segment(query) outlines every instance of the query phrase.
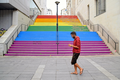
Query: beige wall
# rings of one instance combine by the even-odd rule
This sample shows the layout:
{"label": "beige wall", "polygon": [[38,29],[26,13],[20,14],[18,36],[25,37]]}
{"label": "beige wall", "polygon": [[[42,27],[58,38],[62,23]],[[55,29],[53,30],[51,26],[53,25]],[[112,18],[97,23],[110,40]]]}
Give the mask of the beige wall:
{"label": "beige wall", "polygon": [[[106,0],[106,12],[98,16],[96,16],[96,5],[95,0],[76,0],[76,5],[77,3],[75,12],[77,15],[77,12],[80,12],[84,18],[85,19],[87,20],[88,18],[88,4],[90,7],[90,20],[95,24],[102,24],[110,33],[111,31],[111,35],[112,33],[119,41],[120,43],[120,0]],[[120,51],[120,48],[119,49]]]}
{"label": "beige wall", "polygon": [[46,15],[47,13],[47,0],[34,0],[38,6],[40,8],[41,12],[42,15]]}
{"label": "beige wall", "polygon": [[69,15],[75,15],[75,11],[76,3],[75,5],[76,1],[74,0],[66,0],[67,6],[66,7],[68,16]]}

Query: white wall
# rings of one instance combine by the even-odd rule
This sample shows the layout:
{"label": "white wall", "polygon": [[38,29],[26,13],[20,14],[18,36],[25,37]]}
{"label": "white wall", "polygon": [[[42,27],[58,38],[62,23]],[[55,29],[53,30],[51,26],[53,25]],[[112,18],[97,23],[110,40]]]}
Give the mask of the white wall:
{"label": "white wall", "polygon": [[[110,33],[111,31],[111,35],[112,33],[119,41],[120,43],[120,0],[106,0],[106,12],[98,16],[96,16],[96,5],[95,0],[81,0],[76,7],[76,11],[75,11],[77,15],[77,12],[80,12],[84,18],[85,19],[87,20],[88,18],[88,7],[87,7],[89,4],[90,8],[90,20],[95,24],[102,24]],[[120,52],[120,47],[119,50]]]}
{"label": "white wall", "polygon": [[9,3],[24,13],[29,16],[30,10],[30,0],[9,0]]}

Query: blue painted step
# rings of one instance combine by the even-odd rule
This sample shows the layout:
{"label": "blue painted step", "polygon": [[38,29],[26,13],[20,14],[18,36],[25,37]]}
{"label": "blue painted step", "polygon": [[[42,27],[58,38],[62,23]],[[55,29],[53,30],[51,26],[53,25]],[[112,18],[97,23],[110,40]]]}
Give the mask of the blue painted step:
{"label": "blue painted step", "polygon": [[[21,31],[17,38],[16,37],[16,41],[56,41],[56,31],[39,31],[41,32],[37,31],[28,31],[30,32],[25,31]],[[77,36],[79,36],[81,41],[102,41],[102,40],[98,35],[96,32],[76,32],[77,34]],[[72,39],[70,33],[72,32],[69,31],[59,31],[59,41],[73,41],[73,37]]]}

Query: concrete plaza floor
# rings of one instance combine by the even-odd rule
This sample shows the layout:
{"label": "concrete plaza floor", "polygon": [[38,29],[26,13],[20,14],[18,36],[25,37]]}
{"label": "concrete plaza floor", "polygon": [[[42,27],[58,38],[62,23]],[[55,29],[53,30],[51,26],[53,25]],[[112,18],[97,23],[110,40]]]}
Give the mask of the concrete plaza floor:
{"label": "concrete plaza floor", "polygon": [[[91,56],[87,57],[79,57],[78,62],[79,65],[83,68],[84,68],[84,71],[82,75],[77,75],[69,74],[74,71],[74,69],[70,62],[71,62],[71,57],[0,57],[0,80],[120,80],[120,56]],[[79,73],[79,70],[78,71]]]}

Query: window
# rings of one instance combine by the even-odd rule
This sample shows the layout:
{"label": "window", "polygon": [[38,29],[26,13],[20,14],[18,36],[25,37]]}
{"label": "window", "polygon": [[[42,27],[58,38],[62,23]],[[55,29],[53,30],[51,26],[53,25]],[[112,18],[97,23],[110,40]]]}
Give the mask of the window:
{"label": "window", "polygon": [[106,12],[106,0],[96,0],[96,16],[97,16],[105,12]]}

